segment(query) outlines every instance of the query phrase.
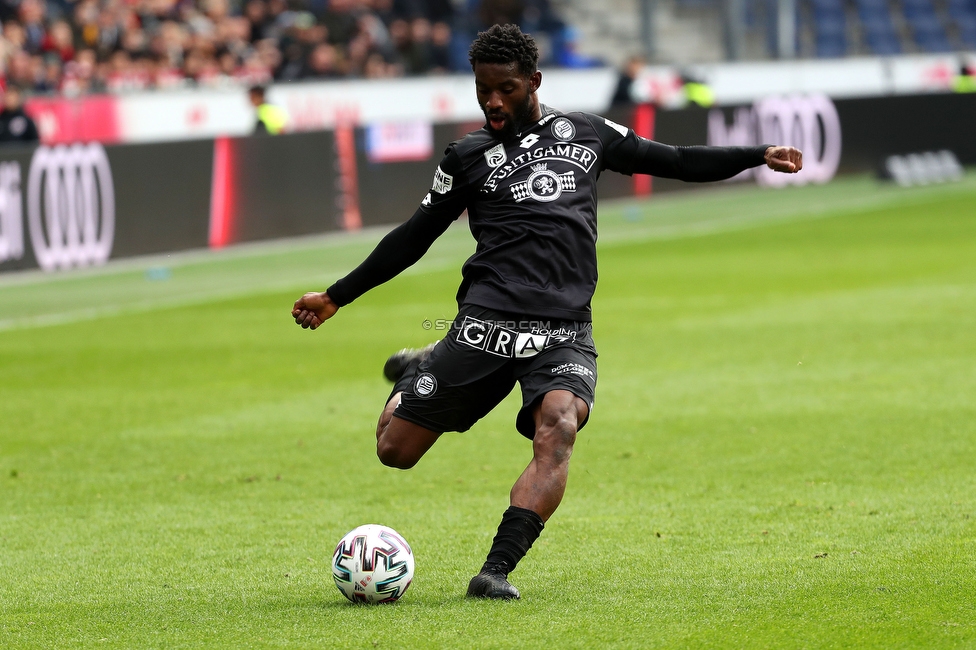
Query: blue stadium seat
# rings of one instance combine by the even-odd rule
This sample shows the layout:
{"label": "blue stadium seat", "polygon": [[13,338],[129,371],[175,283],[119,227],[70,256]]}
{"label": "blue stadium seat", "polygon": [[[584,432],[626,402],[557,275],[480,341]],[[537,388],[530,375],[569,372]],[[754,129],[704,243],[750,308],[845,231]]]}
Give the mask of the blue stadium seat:
{"label": "blue stadium seat", "polygon": [[879,55],[892,55],[902,53],[902,48],[892,20],[891,10],[887,0],[857,0],[856,4],[863,29],[866,43],[872,52]]}
{"label": "blue stadium seat", "polygon": [[905,16],[908,22],[916,44],[925,52],[949,52],[954,50],[949,42],[945,28],[930,6],[928,12],[923,8],[915,7]]}
{"label": "blue stadium seat", "polygon": [[922,17],[935,16],[935,10],[931,0],[902,0],[902,9],[905,16],[908,21],[912,21],[917,17]]}
{"label": "blue stadium seat", "polygon": [[976,47],[976,9],[969,0],[948,0],[946,7],[948,14],[958,31],[959,39],[964,47]]}
{"label": "blue stadium seat", "polygon": [[947,13],[953,18],[956,19],[976,16],[976,9],[973,8],[969,0],[949,0],[946,4]]}
{"label": "blue stadium seat", "polygon": [[846,21],[843,14],[837,15],[827,15],[815,19],[814,29],[815,33],[815,55],[822,58],[841,57],[847,53],[846,30]]}
{"label": "blue stadium seat", "polygon": [[813,21],[813,30],[815,38],[815,56],[823,58],[840,57],[847,54],[846,19],[844,0],[811,0],[811,14]]}

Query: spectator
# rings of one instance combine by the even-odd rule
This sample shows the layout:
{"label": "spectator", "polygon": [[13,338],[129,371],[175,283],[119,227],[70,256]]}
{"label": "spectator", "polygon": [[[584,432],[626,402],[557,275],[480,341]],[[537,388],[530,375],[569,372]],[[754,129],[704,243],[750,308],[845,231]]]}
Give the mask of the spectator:
{"label": "spectator", "polygon": [[71,27],[67,22],[61,20],[52,24],[41,46],[43,52],[56,54],[63,63],[72,60],[75,54],[74,44],[73,43],[74,39]]}
{"label": "spectator", "polygon": [[404,67],[407,75],[417,75],[424,74],[430,70],[432,65],[431,24],[426,18],[416,18],[409,25],[409,32],[408,39],[402,52]]}
{"label": "spectator", "polygon": [[507,24],[521,24],[525,9],[525,4],[523,0],[482,0],[479,13],[480,19],[485,29],[496,24],[504,25]]}
{"label": "spectator", "polygon": [[279,134],[287,127],[288,120],[287,113],[281,108],[267,102],[265,87],[257,85],[250,88],[248,93],[250,102],[255,109],[257,118],[253,133],[257,135],[264,134],[274,135]]}
{"label": "spectator", "polygon": [[252,43],[262,40],[268,37],[269,26],[267,6],[263,0],[248,0],[244,8],[244,15],[249,24],[249,30],[248,41]]}
{"label": "spectator", "polygon": [[21,0],[18,10],[19,19],[25,33],[24,49],[31,54],[36,54],[40,52],[47,35],[44,23],[45,15],[45,7],[42,0]]}
{"label": "spectator", "polygon": [[632,55],[627,60],[624,66],[619,73],[616,87],[611,101],[611,105],[621,105],[633,103],[633,96],[632,95],[633,85],[640,71],[644,64],[643,60],[640,56]]}
{"label": "spectator", "polygon": [[35,142],[39,140],[38,130],[34,122],[23,110],[23,99],[20,89],[15,85],[8,85],[3,95],[3,108],[0,112],[0,144]]}
{"label": "spectator", "polygon": [[432,24],[431,33],[430,57],[431,65],[430,71],[441,73],[451,70],[451,50],[452,32],[450,26],[445,22],[436,22]]}
{"label": "spectator", "polygon": [[320,43],[313,48],[307,59],[305,68],[301,75],[303,79],[322,79],[337,78],[342,76],[340,70],[338,56],[336,47],[327,43]]}

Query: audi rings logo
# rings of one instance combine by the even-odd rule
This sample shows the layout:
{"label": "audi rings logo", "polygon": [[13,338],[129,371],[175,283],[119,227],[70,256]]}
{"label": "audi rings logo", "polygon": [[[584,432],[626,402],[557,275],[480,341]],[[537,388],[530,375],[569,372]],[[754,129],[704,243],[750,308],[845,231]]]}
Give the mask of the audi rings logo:
{"label": "audi rings logo", "polygon": [[76,266],[98,265],[106,262],[112,250],[115,225],[114,190],[110,166],[104,149],[99,143],[52,147],[40,146],[31,159],[27,191],[28,222],[33,249],[39,265],[44,270],[64,269]]}
{"label": "audi rings logo", "polygon": [[775,187],[813,183],[825,183],[833,178],[839,165],[842,146],[842,136],[839,116],[833,103],[826,95],[798,95],[785,97],[768,97],[757,102],[751,107],[734,109],[732,124],[727,124],[723,111],[716,109],[710,111],[708,119],[708,144],[720,146],[752,146],[766,143],[795,146],[803,151],[803,170],[796,174],[778,173],[764,166],[742,173],[741,178],[755,177],[760,185]]}

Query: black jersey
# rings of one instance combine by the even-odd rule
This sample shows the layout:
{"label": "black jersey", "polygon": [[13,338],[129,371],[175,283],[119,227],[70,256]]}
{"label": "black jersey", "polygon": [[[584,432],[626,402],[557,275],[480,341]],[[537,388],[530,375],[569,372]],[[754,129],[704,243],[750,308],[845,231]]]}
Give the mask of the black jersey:
{"label": "black jersey", "polygon": [[596,184],[601,173],[607,169],[627,174],[638,172],[693,181],[720,180],[762,163],[765,147],[672,147],[638,137],[632,130],[598,116],[580,112],[563,114],[542,106],[543,117],[502,143],[485,127],[451,144],[434,174],[432,186],[412,219],[390,233],[361,266],[328,289],[329,296],[341,307],[371,288],[389,279],[420,258],[436,237],[466,210],[477,248],[461,269],[463,279],[457,295],[458,303],[529,315],[584,321],[591,319],[590,302],[597,284],[596,235]]}

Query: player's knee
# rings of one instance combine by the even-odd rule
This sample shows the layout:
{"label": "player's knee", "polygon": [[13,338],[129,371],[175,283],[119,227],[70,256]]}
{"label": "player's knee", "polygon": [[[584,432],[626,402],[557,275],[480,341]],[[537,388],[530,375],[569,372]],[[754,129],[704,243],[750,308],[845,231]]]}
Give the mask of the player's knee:
{"label": "player's knee", "polygon": [[557,463],[565,461],[571,455],[577,432],[577,422],[574,414],[567,411],[544,415],[537,429],[533,443],[535,455],[551,459]]}
{"label": "player's knee", "polygon": [[399,469],[409,469],[416,465],[419,459],[411,455],[405,454],[403,450],[398,446],[387,443],[380,439],[377,443],[377,455],[381,463],[386,466]]}

